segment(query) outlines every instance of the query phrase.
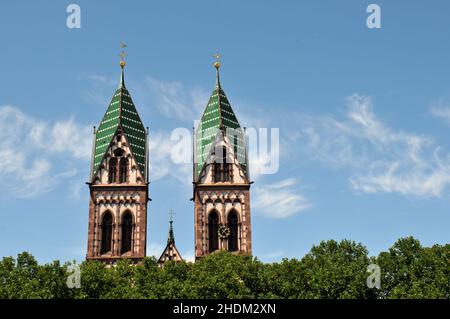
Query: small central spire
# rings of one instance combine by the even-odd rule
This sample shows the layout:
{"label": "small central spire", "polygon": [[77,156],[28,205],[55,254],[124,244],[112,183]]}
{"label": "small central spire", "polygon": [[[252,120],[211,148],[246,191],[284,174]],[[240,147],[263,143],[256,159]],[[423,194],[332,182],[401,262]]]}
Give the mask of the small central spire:
{"label": "small central spire", "polygon": [[119,54],[120,58],[120,62],[119,62],[121,69],[121,76],[119,88],[123,88],[125,87],[124,76],[124,68],[126,65],[126,63],[124,59],[127,55],[127,54],[124,50],[127,46],[126,44],[122,42],[121,45],[122,52]]}
{"label": "small central spire", "polygon": [[165,249],[158,260],[158,264],[161,268],[162,267],[166,261],[170,261],[172,260],[177,262],[182,261],[182,258],[175,245],[174,233],[173,228],[173,216],[174,214],[172,208],[169,213],[169,217],[170,225],[169,234],[166,247]]}
{"label": "small central spire", "polygon": [[170,226],[168,239],[168,243],[170,243],[174,244],[175,242],[173,228],[173,216],[174,214],[172,208],[169,213],[170,218],[169,219]]}

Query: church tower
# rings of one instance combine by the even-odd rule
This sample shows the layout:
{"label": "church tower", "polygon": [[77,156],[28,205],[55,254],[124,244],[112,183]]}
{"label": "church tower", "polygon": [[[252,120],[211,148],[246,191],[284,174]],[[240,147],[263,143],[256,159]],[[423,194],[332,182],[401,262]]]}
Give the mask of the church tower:
{"label": "church tower", "polygon": [[219,75],[220,63],[218,59],[214,65],[216,69],[216,84],[199,124],[194,135],[194,166],[193,170],[195,237],[195,255],[197,259],[218,250],[225,250],[239,254],[252,254],[251,229],[250,190],[249,168],[245,140],[245,135],[221,86]]}
{"label": "church tower", "polygon": [[149,199],[148,186],[148,131],[144,127],[124,81],[124,74],[125,62],[122,58],[126,55],[122,52],[120,61],[121,73],[120,83],[97,130],[94,129],[93,145],[89,186],[90,194],[87,260],[100,260],[110,264],[120,259],[129,258],[133,262],[137,262],[146,256],[147,226],[147,204]]}

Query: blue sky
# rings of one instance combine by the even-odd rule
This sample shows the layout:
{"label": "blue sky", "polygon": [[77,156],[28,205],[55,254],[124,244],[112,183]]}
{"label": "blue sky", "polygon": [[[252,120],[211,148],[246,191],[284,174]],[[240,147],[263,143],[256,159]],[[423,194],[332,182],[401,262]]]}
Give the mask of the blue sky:
{"label": "blue sky", "polygon": [[[265,261],[279,260],[283,257],[301,257],[320,240],[348,238],[366,244],[371,256],[391,246],[399,237],[413,235],[425,245],[449,242],[450,168],[450,45],[448,41],[450,26],[448,1],[419,1],[244,1],[148,2],[75,1],[81,8],[81,29],[67,29],[67,1],[2,1],[0,15],[2,73],[0,77],[0,256],[14,255],[25,250],[35,255],[39,261],[83,259],[86,252],[88,208],[88,176],[93,125],[98,125],[119,81],[118,53],[121,40],[127,43],[126,83],[144,123],[151,131],[151,175],[147,254],[160,254],[167,237],[169,209],[174,209],[176,244],[184,257],[192,258],[194,248],[192,189],[189,165],[174,164],[170,157],[172,130],[179,127],[191,128],[194,120],[199,118],[214,85],[213,53],[218,49],[222,54],[221,83],[243,127],[280,128],[280,170],[273,175],[255,175],[252,190],[252,222],[254,255]],[[382,29],[372,30],[366,27],[366,8],[372,2],[381,6]]]}

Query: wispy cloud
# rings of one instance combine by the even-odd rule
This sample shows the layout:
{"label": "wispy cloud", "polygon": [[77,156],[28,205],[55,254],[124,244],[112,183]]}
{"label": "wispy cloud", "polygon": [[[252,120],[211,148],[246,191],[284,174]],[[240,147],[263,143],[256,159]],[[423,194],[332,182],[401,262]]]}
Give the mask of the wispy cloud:
{"label": "wispy cloud", "polygon": [[152,94],[152,98],[155,102],[156,106],[161,114],[169,118],[174,118],[183,121],[193,121],[193,119],[197,118],[208,101],[209,97],[208,93],[204,90],[200,88],[186,88],[184,84],[178,81],[166,82],[168,81],[162,81],[152,77],[147,77],[145,81]]}
{"label": "wispy cloud", "polygon": [[117,78],[115,82],[112,78],[105,75],[94,74],[86,73],[81,73],[79,77],[80,80],[87,80],[98,85],[100,84],[109,86],[118,85],[118,82],[119,78]]}
{"label": "wispy cloud", "polygon": [[32,197],[52,190],[61,179],[72,177],[77,174],[77,166],[69,164],[73,158],[82,160],[85,165],[90,155],[90,144],[91,134],[89,128],[76,124],[73,119],[58,121],[51,123],[34,118],[11,106],[1,106],[0,111],[0,153],[0,177],[2,181],[0,188],[2,197]]}
{"label": "wispy cloud", "polygon": [[383,192],[426,197],[439,197],[450,183],[450,156],[429,137],[392,129],[377,118],[372,109],[372,101],[370,97],[358,95],[352,95],[347,99],[348,109],[345,119],[339,120],[329,117],[321,117],[301,116],[302,124],[302,142],[308,155],[334,168],[348,168],[351,172],[349,178],[350,183],[353,189],[367,193],[376,193]]}
{"label": "wispy cloud", "polygon": [[119,84],[119,78],[115,79],[111,77],[104,75],[85,73],[83,73],[78,76],[79,80],[87,83],[87,90],[83,94],[85,100],[97,106],[106,108],[110,101],[114,92],[114,88]]}
{"label": "wispy cloud", "polygon": [[[191,185],[192,181],[192,163],[175,163],[172,158],[172,154],[176,150],[175,145],[178,141],[171,139],[171,134],[165,131],[159,130],[160,131],[153,132],[150,137],[150,176],[153,181],[159,180],[165,177],[171,177],[186,185]],[[189,148],[191,143],[188,143]]]}
{"label": "wispy cloud", "polygon": [[449,124],[450,124],[450,105],[443,100],[439,100],[433,104],[430,110],[431,110],[431,114],[439,118],[440,118]]}
{"label": "wispy cloud", "polygon": [[273,218],[286,218],[311,208],[311,204],[304,196],[298,186],[299,180],[292,178],[288,178],[275,183],[265,185],[254,188],[254,199],[253,204],[257,211],[262,212],[265,216]]}
{"label": "wispy cloud", "polygon": [[[150,95],[147,99],[152,100],[151,104],[156,106],[161,115],[166,117],[192,123],[196,119],[200,118],[209,100],[212,90],[197,86],[187,86],[179,81],[164,81],[147,75],[144,81],[150,90]],[[235,111],[238,110],[237,115],[242,126],[253,127],[257,128],[262,127],[269,127],[272,118],[266,114],[261,106],[255,105],[242,101],[232,99],[231,102]]]}

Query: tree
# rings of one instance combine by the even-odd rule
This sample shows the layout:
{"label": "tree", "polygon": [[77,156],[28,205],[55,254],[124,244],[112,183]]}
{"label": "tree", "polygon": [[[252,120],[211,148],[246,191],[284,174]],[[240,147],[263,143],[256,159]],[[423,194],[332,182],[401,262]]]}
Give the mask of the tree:
{"label": "tree", "polygon": [[158,297],[157,289],[155,289],[155,285],[158,281],[159,272],[160,270],[158,266],[156,258],[152,256],[153,257],[148,257],[144,258],[141,266],[137,267],[136,274],[136,285],[137,289],[142,293],[143,298],[148,298],[153,299]]}
{"label": "tree", "polygon": [[281,263],[263,264],[259,272],[259,279],[262,289],[257,295],[258,298],[283,298],[288,299],[299,298],[302,294],[306,287],[305,273],[302,269],[300,260],[294,259],[290,259],[284,258]]}
{"label": "tree", "polygon": [[[284,259],[279,263],[262,263],[256,258],[246,255],[237,255],[224,251],[216,252],[193,263],[169,261],[161,269],[154,257],[147,257],[138,265],[133,265],[127,260],[120,260],[112,267],[98,261],[86,261],[81,264],[81,289],[69,289],[66,283],[68,276],[68,263],[62,265],[57,261],[40,266],[31,254],[24,252],[18,255],[16,259],[7,256],[0,261],[0,298],[180,298],[346,298],[450,298],[450,245],[435,245],[429,248],[421,246],[420,242],[412,237],[399,239],[387,252],[382,252],[376,257],[369,258],[365,247],[352,241],[344,240],[337,242],[333,240],[324,241],[310,250],[301,260],[293,259]],[[369,289],[366,284],[368,275],[367,266],[371,263],[377,263],[381,269],[381,290]]]}
{"label": "tree", "polygon": [[260,262],[246,255],[237,256],[224,251],[219,251],[201,259],[193,265],[192,270],[189,272],[185,287],[188,298],[254,298],[255,296],[252,290],[255,284],[254,281],[258,281],[258,274],[254,271],[258,268],[255,264]]}
{"label": "tree", "polygon": [[115,266],[108,269],[109,277],[110,281],[107,285],[110,287],[107,291],[103,292],[104,298],[113,299],[135,299],[142,298],[142,295],[136,286],[136,272],[137,268],[133,265],[131,265],[130,261],[125,259],[126,260],[119,260]]}
{"label": "tree", "polygon": [[81,268],[81,289],[76,289],[75,298],[93,298],[95,299],[106,298],[107,294],[113,287],[113,279],[110,268],[107,268],[105,264],[99,261],[87,261],[82,263]]}
{"label": "tree", "polygon": [[12,257],[4,257],[0,262],[0,299],[13,298],[12,295],[12,290],[14,286],[14,282],[12,280],[12,274],[15,269],[15,259]]}
{"label": "tree", "polygon": [[193,266],[183,261],[181,262],[169,261],[165,263],[163,268],[159,270],[156,282],[155,281],[154,291],[156,298],[172,299],[177,298],[187,298],[189,294],[186,284],[187,277],[191,270]]}
{"label": "tree", "polygon": [[383,298],[449,298],[450,288],[450,245],[441,246],[437,244],[430,248],[425,248],[421,246],[420,242],[412,237],[399,239],[387,252],[380,253],[375,262],[380,266],[382,274],[380,297]]}
{"label": "tree", "polygon": [[300,271],[304,272],[305,280],[305,287],[296,298],[325,298],[329,299],[352,298],[367,298],[372,295],[366,284],[366,280],[368,275],[366,271],[370,262],[367,249],[363,246],[352,241],[347,240],[343,240],[339,243],[333,240],[323,241],[317,246],[314,246],[309,253],[302,258],[301,263]]}

